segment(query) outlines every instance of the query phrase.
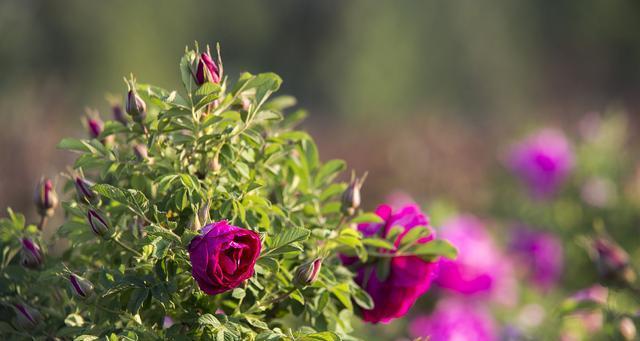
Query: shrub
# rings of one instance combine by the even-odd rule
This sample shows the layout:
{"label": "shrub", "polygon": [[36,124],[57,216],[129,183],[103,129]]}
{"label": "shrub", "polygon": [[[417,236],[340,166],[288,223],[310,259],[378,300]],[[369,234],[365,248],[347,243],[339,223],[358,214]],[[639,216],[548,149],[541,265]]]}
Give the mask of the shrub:
{"label": "shrub", "polygon": [[306,116],[302,109],[284,114],[296,101],[288,96],[272,97],[283,81],[273,73],[256,74],[244,73],[232,84],[225,75],[220,56],[215,62],[208,51],[197,51],[187,49],[179,64],[184,91],[171,91],[130,79],[124,107],[114,106],[114,119],[103,122],[94,111],[88,116],[89,139],[63,139],[58,147],[78,153],[72,170],[64,176],[60,207],[66,219],[51,239],[43,238],[41,231],[57,205],[55,190],[47,179],[37,188],[36,201],[42,219],[38,225],[26,224],[24,216],[9,210],[9,217],[0,221],[0,238],[2,250],[0,289],[0,332],[13,338],[46,337],[81,340],[108,339],[349,340],[351,315],[374,307],[373,298],[354,281],[354,268],[344,266],[342,258],[357,257],[356,266],[375,266],[379,273],[389,273],[389,257],[419,257],[422,262],[432,262],[442,254],[452,257],[456,252],[448,243],[433,239],[427,226],[406,226],[406,234],[392,225],[366,237],[354,227],[359,223],[380,224],[383,219],[372,213],[363,213],[359,210],[361,179],[352,178],[350,185],[334,180],[347,167],[342,160],[321,161],[311,136],[293,128]]}

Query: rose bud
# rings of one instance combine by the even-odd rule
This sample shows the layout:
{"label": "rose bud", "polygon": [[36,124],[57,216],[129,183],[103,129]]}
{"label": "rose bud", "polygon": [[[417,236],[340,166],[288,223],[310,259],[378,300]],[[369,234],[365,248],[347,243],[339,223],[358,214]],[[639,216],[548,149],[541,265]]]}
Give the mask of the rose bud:
{"label": "rose bud", "polygon": [[597,237],[594,242],[594,247],[597,254],[596,264],[601,278],[606,281],[620,282],[628,284],[635,280],[635,274],[629,264],[629,256],[626,251],[612,241],[601,237]]}
{"label": "rose bud", "polygon": [[79,201],[85,201],[91,204],[95,205],[98,201],[98,196],[91,188],[92,184],[85,179],[78,176],[76,177],[74,182],[77,194]]}
{"label": "rose bud", "polygon": [[69,279],[71,290],[74,295],[79,298],[84,299],[88,298],[92,296],[94,292],[94,287],[92,283],[88,280],[82,277],[78,276],[74,274],[69,275]]}
{"label": "rose bud", "polygon": [[96,116],[97,117],[87,117],[87,124],[90,138],[98,138],[102,132],[104,128],[104,124],[100,118]]}
{"label": "rose bud", "polygon": [[15,303],[13,306],[16,312],[16,317],[15,321],[17,326],[21,329],[26,330],[30,330],[38,326],[42,321],[42,316],[39,311],[35,309],[23,304]]}
{"label": "rose bud", "polygon": [[144,161],[148,159],[148,150],[145,144],[137,144],[133,146],[133,150],[136,157],[139,161]]}
{"label": "rose bud", "polygon": [[88,223],[95,234],[99,236],[104,238],[108,237],[111,231],[110,224],[107,218],[95,210],[89,209],[87,215]]}
{"label": "rose bud", "polygon": [[127,93],[126,105],[125,109],[129,115],[131,115],[134,120],[139,123],[143,122],[146,117],[146,104],[133,88]]}
{"label": "rose bud", "polygon": [[128,122],[127,118],[123,111],[121,106],[116,104],[112,106],[112,108],[113,118],[117,121],[126,126]]}
{"label": "rose bud", "polygon": [[212,58],[208,51],[201,53],[199,58],[195,80],[198,85],[201,85],[207,82],[220,83],[221,79],[220,71],[218,67]]}
{"label": "rose bud", "polygon": [[213,295],[228,291],[238,286],[254,274],[254,266],[259,256],[261,249],[261,243],[259,235],[253,231],[230,225],[224,220],[204,226],[200,231],[200,235],[194,237],[189,246],[188,250],[192,268],[192,275],[202,290],[209,295]]}
{"label": "rose bud", "polygon": [[42,216],[52,216],[57,205],[58,201],[57,195],[53,187],[53,185],[50,179],[42,178],[36,188],[34,200],[39,214]]}
{"label": "rose bud", "polygon": [[298,267],[295,272],[293,280],[293,283],[297,286],[303,287],[312,284],[317,278],[319,274],[320,270],[322,266],[322,258],[318,258],[314,260],[303,264]]}
{"label": "rose bud", "polygon": [[343,192],[341,206],[342,211],[344,214],[353,215],[359,207],[361,203],[361,197],[360,190],[365,180],[367,175],[365,174],[362,178],[358,179],[353,175],[350,183],[346,190]]}
{"label": "rose bud", "polygon": [[22,242],[21,259],[21,264],[28,268],[35,269],[39,267],[43,262],[43,255],[41,250],[39,246],[32,240],[28,238],[24,238],[20,241]]}

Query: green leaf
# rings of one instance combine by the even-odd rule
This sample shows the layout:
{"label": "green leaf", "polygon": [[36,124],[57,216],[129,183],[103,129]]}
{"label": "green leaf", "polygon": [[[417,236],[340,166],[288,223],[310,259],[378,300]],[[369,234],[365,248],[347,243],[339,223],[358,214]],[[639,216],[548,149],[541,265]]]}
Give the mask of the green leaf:
{"label": "green leaf", "polygon": [[97,193],[105,197],[119,202],[128,206],[136,212],[140,214],[144,214],[147,211],[149,202],[143,193],[134,189],[123,190],[119,188],[106,184],[96,184],[91,188]]}
{"label": "green leaf", "polygon": [[84,141],[72,138],[64,138],[58,143],[57,148],[60,149],[91,153],[96,151],[92,147]]}
{"label": "green leaf", "polygon": [[292,226],[286,228],[278,233],[273,238],[270,244],[270,247],[264,255],[276,252],[277,250],[293,243],[305,240],[309,237],[310,231],[306,229]]}
{"label": "green leaf", "polygon": [[353,306],[351,300],[350,292],[348,283],[342,283],[332,287],[328,289],[348,310],[353,311]]}
{"label": "green leaf", "polygon": [[144,301],[149,295],[149,289],[145,288],[135,288],[132,292],[127,306],[127,310],[133,314],[137,314],[142,305]]}
{"label": "green leaf", "polygon": [[458,251],[451,243],[445,240],[436,239],[424,244],[418,244],[410,248],[407,252],[425,259],[426,260],[433,260],[434,257],[441,256],[450,259],[456,259]]}
{"label": "green leaf", "polygon": [[316,187],[318,187],[325,183],[329,182],[331,180],[346,168],[346,163],[342,160],[330,160],[321,167],[318,172],[315,178],[314,182]]}
{"label": "green leaf", "polygon": [[394,250],[396,246],[392,243],[386,240],[377,238],[365,238],[361,240],[364,245],[380,248],[383,248],[389,250]]}
{"label": "green leaf", "polygon": [[401,241],[401,245],[406,245],[414,243],[418,241],[422,238],[429,236],[431,234],[431,230],[428,227],[424,226],[417,226],[412,228],[403,236]]}
{"label": "green leaf", "polygon": [[198,324],[211,326],[215,328],[216,328],[222,325],[221,324],[217,318],[213,315],[209,313],[205,314],[204,314],[198,318]]}
{"label": "green leaf", "polygon": [[353,284],[352,289],[352,297],[354,301],[355,301],[357,305],[364,309],[369,310],[373,309],[374,305],[373,299],[371,297],[368,293],[358,286]]}
{"label": "green leaf", "polygon": [[381,217],[374,213],[362,213],[356,217],[351,220],[352,223],[382,223],[383,221]]}
{"label": "green leaf", "polygon": [[232,292],[232,297],[241,300],[239,299],[243,299],[246,295],[246,293],[244,289],[240,288],[235,288]]}
{"label": "green leaf", "polygon": [[334,333],[329,331],[328,331],[323,332],[310,334],[305,335],[298,339],[298,340],[303,341],[340,341],[341,339],[338,335]]}

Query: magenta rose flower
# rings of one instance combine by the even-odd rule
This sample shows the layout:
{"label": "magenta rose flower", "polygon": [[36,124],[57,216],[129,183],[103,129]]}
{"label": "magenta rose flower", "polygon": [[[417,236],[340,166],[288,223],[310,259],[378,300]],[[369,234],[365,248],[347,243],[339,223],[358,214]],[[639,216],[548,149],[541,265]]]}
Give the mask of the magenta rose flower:
{"label": "magenta rose flower", "polygon": [[415,338],[422,337],[428,337],[429,340],[438,341],[455,341],[459,340],[472,341],[487,341],[498,340],[498,336],[497,327],[492,315],[484,308],[475,302],[469,301],[463,301],[449,298],[439,302],[432,314],[419,316],[412,321],[409,326],[409,332],[411,336]]}
{"label": "magenta rose flower", "polygon": [[440,238],[447,240],[453,244],[458,250],[458,257],[454,260],[444,259],[440,260],[440,271],[437,280],[438,286],[451,292],[469,296],[492,299],[500,303],[510,305],[515,298],[515,289],[516,285],[514,277],[512,264],[498,247],[480,219],[470,215],[459,215],[446,221],[440,231]]}
{"label": "magenta rose flower", "polygon": [[236,288],[244,281],[253,275],[255,263],[259,256],[261,249],[261,242],[259,236],[256,232],[230,225],[223,220],[205,226],[201,230],[201,234],[195,237],[191,242],[188,249],[192,266],[192,275],[198,284],[201,290],[210,295],[218,294]]}
{"label": "magenta rose flower", "polygon": [[516,256],[518,263],[536,286],[544,290],[552,288],[559,280],[562,274],[563,266],[563,249],[561,241],[552,233],[539,231],[523,227],[519,227],[513,230],[510,245],[510,250],[512,254]]}
{"label": "magenta rose flower", "polygon": [[[370,310],[362,310],[362,316],[365,321],[373,323],[381,322],[386,323],[395,318],[404,316],[418,298],[428,290],[437,270],[437,262],[428,262],[416,256],[400,256],[391,258],[388,276],[383,279],[377,272],[375,264],[362,265],[351,259],[343,258],[343,262],[354,266],[357,270],[355,281],[366,291],[370,294],[374,302],[374,308]],[[404,231],[400,234],[395,243],[397,247],[406,233],[413,228],[419,226],[429,227],[429,221],[416,205],[407,205],[395,212],[387,205],[380,205],[375,213],[383,219],[384,223],[360,224],[357,228],[367,237],[377,235],[383,239],[394,225],[404,227]],[[433,232],[427,237],[422,238],[418,243],[427,243],[435,238]]]}
{"label": "magenta rose flower", "polygon": [[563,183],[572,169],[574,164],[574,156],[569,142],[562,132],[554,129],[544,129],[527,138],[521,142],[512,147],[506,160],[506,164],[527,187],[532,196],[537,199],[545,199],[551,197]]}

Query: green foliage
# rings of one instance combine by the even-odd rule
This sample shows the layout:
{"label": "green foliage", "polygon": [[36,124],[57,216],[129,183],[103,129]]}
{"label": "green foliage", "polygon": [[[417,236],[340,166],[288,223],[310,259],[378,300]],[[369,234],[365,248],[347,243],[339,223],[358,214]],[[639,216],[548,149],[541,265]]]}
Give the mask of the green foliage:
{"label": "green foliage", "polygon": [[[21,330],[10,324],[0,324],[3,333],[19,338],[27,335],[68,337],[77,336],[74,340],[117,339],[290,340],[352,340],[350,321],[357,307],[372,309],[372,298],[354,283],[352,272],[341,264],[338,253],[355,254],[363,261],[370,259],[368,251],[394,249],[394,239],[365,238],[350,226],[355,223],[380,222],[380,218],[371,212],[347,216],[341,213],[340,196],[347,186],[334,180],[347,166],[340,160],[320,161],[316,146],[308,134],[291,129],[306,115],[302,110],[288,114],[284,111],[296,102],[289,96],[272,97],[283,81],[276,75],[243,73],[234,84],[225,79],[219,84],[208,83],[198,86],[193,77],[198,56],[197,51],[187,50],[180,63],[184,91],[165,90],[152,85],[137,84],[137,92],[146,103],[147,113],[144,121],[125,124],[108,120],[99,138],[89,140],[63,139],[57,147],[78,153],[66,190],[73,189],[73,176],[81,174],[96,184],[90,188],[101,198],[95,206],[81,200],[71,193],[62,206],[66,219],[51,241],[42,239],[37,228],[25,225],[24,217],[9,211],[9,218],[0,221],[2,248],[0,291],[3,307],[0,312],[3,321],[10,321],[13,314],[10,303],[25,302],[43,313],[46,322],[33,330]],[[263,246],[253,277],[232,291],[212,296],[202,293],[193,280],[187,247],[201,226],[222,219],[260,234]],[[22,269],[15,257],[20,248],[19,237],[30,236],[58,251],[47,254],[44,267],[39,271]],[[415,242],[425,234],[420,230],[404,237],[401,252],[430,257],[453,252],[444,244],[420,246]],[[292,281],[294,270],[302,264],[318,257],[324,258],[319,278],[308,287],[296,287]],[[96,294],[87,300],[75,299],[66,288],[71,271],[93,282]],[[104,239],[95,236],[86,219],[89,209],[99,211],[109,222],[111,233]],[[141,146],[146,147],[148,156],[133,151]],[[173,325],[162,325],[166,315],[173,320]]]}

